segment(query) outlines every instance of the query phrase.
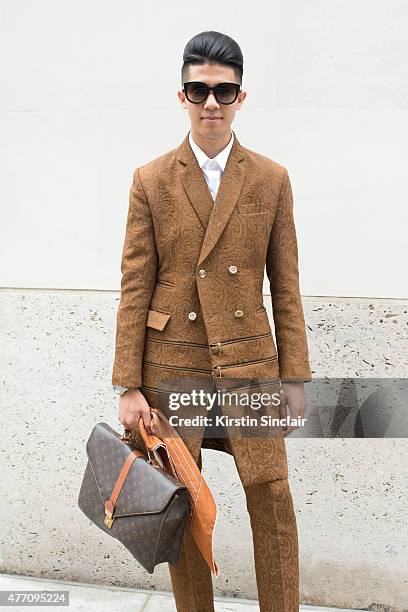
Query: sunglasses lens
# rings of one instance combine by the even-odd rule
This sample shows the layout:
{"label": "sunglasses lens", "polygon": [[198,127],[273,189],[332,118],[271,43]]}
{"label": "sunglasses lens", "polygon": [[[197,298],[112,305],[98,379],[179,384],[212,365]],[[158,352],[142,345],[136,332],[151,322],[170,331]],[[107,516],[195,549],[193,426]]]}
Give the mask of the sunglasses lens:
{"label": "sunglasses lens", "polygon": [[216,98],[220,103],[227,104],[234,102],[237,96],[237,87],[232,83],[222,83],[217,85],[215,89]]}
{"label": "sunglasses lens", "polygon": [[205,85],[200,83],[191,83],[186,86],[186,93],[187,97],[191,102],[196,103],[200,103],[205,100],[208,94],[208,89]]}

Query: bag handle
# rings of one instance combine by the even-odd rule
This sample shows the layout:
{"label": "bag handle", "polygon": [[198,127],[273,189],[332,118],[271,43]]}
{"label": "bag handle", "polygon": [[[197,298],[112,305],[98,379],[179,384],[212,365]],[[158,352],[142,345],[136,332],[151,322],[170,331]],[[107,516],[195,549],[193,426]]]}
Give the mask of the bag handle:
{"label": "bag handle", "polygon": [[[142,437],[144,442],[145,442],[151,437],[157,438],[151,434],[147,434],[146,427],[145,429],[143,418],[140,416],[138,424],[138,428],[139,432]],[[124,430],[124,434],[122,435],[122,439],[125,443],[129,444],[133,443],[131,438],[133,430],[125,427]],[[149,407],[151,416],[152,423],[153,425],[153,415],[157,416],[157,408]]]}

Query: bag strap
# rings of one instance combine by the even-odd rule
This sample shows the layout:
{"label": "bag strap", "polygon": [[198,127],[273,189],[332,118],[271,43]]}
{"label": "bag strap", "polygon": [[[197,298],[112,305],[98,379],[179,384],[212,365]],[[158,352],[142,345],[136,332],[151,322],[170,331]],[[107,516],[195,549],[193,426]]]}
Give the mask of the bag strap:
{"label": "bag strap", "polygon": [[112,492],[110,499],[105,501],[105,513],[104,524],[110,529],[114,520],[113,514],[118,497],[121,491],[128,473],[133,463],[136,458],[146,458],[143,452],[134,448],[128,455],[122,467]]}

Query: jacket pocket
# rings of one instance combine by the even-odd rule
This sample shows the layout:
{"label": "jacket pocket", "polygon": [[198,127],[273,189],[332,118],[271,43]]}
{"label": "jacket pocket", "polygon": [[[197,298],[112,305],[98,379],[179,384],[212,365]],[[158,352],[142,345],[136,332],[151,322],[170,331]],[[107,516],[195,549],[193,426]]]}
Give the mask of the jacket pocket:
{"label": "jacket pocket", "polygon": [[148,312],[148,316],[146,326],[161,331],[164,329],[167,323],[171,316],[171,314],[158,311],[159,310],[149,309]]}
{"label": "jacket pocket", "polygon": [[237,210],[238,214],[241,215],[264,215],[266,211],[266,207],[264,206],[247,205],[245,206],[239,206]]}
{"label": "jacket pocket", "polygon": [[175,287],[172,287],[169,285],[161,283],[156,283],[154,289],[152,296],[150,301],[149,308],[155,311],[168,314],[172,313],[176,302],[176,294]]}

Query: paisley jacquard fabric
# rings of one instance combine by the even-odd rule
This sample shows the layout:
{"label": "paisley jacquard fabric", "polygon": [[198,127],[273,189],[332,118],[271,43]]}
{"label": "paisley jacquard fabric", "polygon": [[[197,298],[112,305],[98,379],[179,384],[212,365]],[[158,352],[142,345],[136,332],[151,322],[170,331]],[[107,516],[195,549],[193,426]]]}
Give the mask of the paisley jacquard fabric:
{"label": "paisley jacquard fabric", "polygon": [[[288,479],[284,478],[255,484],[250,486],[244,486],[246,505],[251,525],[256,579],[260,612],[299,612],[299,547],[296,517]],[[185,528],[179,560],[176,566],[168,564],[176,606],[178,612],[214,612],[214,596],[211,572],[204,560],[189,529]],[[202,468],[201,452],[198,458],[198,467]]]}
{"label": "paisley jacquard fabric", "polygon": [[[234,140],[214,202],[187,135],[180,146],[137,168],[133,176],[121,265],[121,295],[117,315],[115,356],[111,384],[140,388],[152,406],[157,406],[169,417],[168,392],[179,387],[186,391],[198,383],[211,389],[227,389],[230,381],[243,381],[243,388],[250,380],[253,388],[266,382],[270,393],[279,391],[280,380],[311,380],[311,375],[303,311],[299,288],[298,257],[291,185],[286,167],[241,145],[234,131]],[[227,427],[229,438],[228,452],[233,455],[243,483],[250,484],[286,477],[286,450],[281,436],[236,437],[234,427]],[[193,456],[197,461],[206,428],[198,426],[193,435],[180,429],[180,433]],[[265,269],[270,283],[276,344],[263,301],[262,289]],[[234,412],[232,408],[221,407],[223,413]],[[184,413],[192,415],[189,407],[183,407]]]}

